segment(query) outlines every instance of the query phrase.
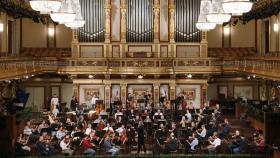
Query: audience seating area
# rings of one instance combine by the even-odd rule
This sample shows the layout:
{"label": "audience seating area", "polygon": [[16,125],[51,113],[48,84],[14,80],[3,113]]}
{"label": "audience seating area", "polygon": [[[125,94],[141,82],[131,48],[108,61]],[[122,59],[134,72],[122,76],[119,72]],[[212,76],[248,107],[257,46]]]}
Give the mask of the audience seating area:
{"label": "audience seating area", "polygon": [[39,57],[37,58],[44,57],[71,57],[71,49],[69,48],[22,48],[20,51],[20,56],[27,57]]}

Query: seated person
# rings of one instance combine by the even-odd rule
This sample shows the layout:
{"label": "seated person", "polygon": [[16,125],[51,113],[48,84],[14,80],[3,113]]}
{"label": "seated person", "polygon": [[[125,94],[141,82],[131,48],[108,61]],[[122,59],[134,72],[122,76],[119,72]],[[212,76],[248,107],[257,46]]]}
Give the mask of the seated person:
{"label": "seated person", "polygon": [[194,112],[195,106],[194,108],[193,102],[191,102],[187,105],[187,109]]}
{"label": "seated person", "polygon": [[60,140],[66,135],[66,133],[63,127],[60,127],[58,131],[56,133],[56,137],[59,141]]}
{"label": "seated person", "polygon": [[241,133],[237,130],[236,130],[234,135],[232,137],[232,141],[228,146],[228,148],[231,154],[233,153],[233,149],[239,146],[241,140],[239,139],[241,139],[240,134]]}
{"label": "seated person", "polygon": [[95,124],[99,124],[102,119],[103,118],[99,115],[97,119],[96,120],[95,119],[93,123]]}
{"label": "seated person", "polygon": [[120,110],[116,110],[118,111],[115,113],[115,119],[119,118],[118,117],[123,115],[122,111],[121,113]]}
{"label": "seated person", "polygon": [[171,130],[170,128],[169,132],[174,133],[175,136],[177,136],[177,131],[178,133],[177,129],[178,130],[176,126],[176,124],[177,123],[173,122],[171,124]]}
{"label": "seated person", "polygon": [[70,136],[68,135],[66,135],[62,140],[60,143],[60,148],[62,149],[61,153],[62,151],[62,154],[66,154],[70,156],[73,154],[74,150],[73,151],[70,147]]}
{"label": "seated person", "polygon": [[225,118],[224,121],[224,123],[220,125],[222,127],[222,131],[219,132],[219,136],[222,138],[223,138],[229,134],[231,126],[230,125],[228,121],[229,120]]}
{"label": "seated person", "polygon": [[265,140],[263,134],[259,134],[258,137],[254,138],[254,144],[253,149],[254,153],[263,153],[265,149],[266,143],[265,145]]}
{"label": "seated person", "polygon": [[26,124],[26,126],[25,126],[23,134],[27,136],[29,136],[33,134],[34,131],[35,133],[36,129],[32,128],[31,127],[31,121],[27,121]]}
{"label": "seated person", "polygon": [[111,142],[112,140],[109,135],[107,135],[104,140],[103,145],[105,149],[106,152],[111,153],[112,153],[112,156],[116,156],[119,155],[120,149],[116,147],[115,148]]}
{"label": "seated person", "polygon": [[245,152],[248,145],[246,138],[244,136],[240,136],[240,138],[239,145],[234,148],[233,149],[233,153],[236,154],[240,154]]}
{"label": "seated person", "polygon": [[40,125],[39,125],[37,129],[38,133],[41,133],[41,130],[44,129],[48,128],[49,126],[44,119]]}
{"label": "seated person", "polygon": [[188,111],[190,110],[187,110],[185,115],[187,119],[188,122],[191,122],[192,120],[192,116],[190,112]]}
{"label": "seated person", "polygon": [[122,117],[120,116],[118,117],[117,118],[116,123],[119,124],[123,123],[122,122]]}
{"label": "seated person", "polygon": [[106,127],[102,130],[114,132],[113,128],[111,127],[109,123],[107,123]]}
{"label": "seated person", "polygon": [[147,115],[146,119],[143,121],[146,123],[151,123],[152,121],[149,115]]}
{"label": "seated person", "polygon": [[174,133],[171,133],[168,137],[166,141],[165,140],[166,145],[164,147],[164,152],[165,154],[169,154],[170,152],[175,151],[178,149],[178,142],[174,135]]}
{"label": "seated person", "polygon": [[121,134],[125,129],[125,126],[123,125],[120,126],[122,127],[117,128],[116,131],[120,136]]}
{"label": "seated person", "polygon": [[21,133],[20,133],[17,139],[16,146],[17,144],[17,149],[20,151],[16,151],[22,153],[30,152],[31,150],[31,149],[27,144],[27,140],[25,136]]}
{"label": "seated person", "polygon": [[53,149],[49,147],[48,143],[45,143],[44,140],[43,136],[40,136],[38,141],[36,143],[36,147],[40,155],[44,156],[48,156],[52,155],[53,151]]}
{"label": "seated person", "polygon": [[185,117],[186,116],[182,116],[182,118],[180,122],[181,127],[184,128],[186,127],[188,122],[187,121]]}
{"label": "seated person", "polygon": [[96,152],[95,149],[94,151],[95,146],[94,144],[90,142],[90,137],[87,135],[86,134],[81,143],[84,150],[83,153],[87,155],[88,156],[94,156]]}
{"label": "seated person", "polygon": [[214,132],[212,137],[211,135],[208,140],[209,140],[210,145],[208,146],[207,147],[208,150],[210,154],[211,154],[216,151],[216,148],[221,145],[221,140],[218,136],[217,132]]}
{"label": "seated person", "polygon": [[90,141],[96,144],[99,143],[100,139],[101,138],[97,135],[95,130],[93,130],[90,134]]}
{"label": "seated person", "polygon": [[154,120],[158,118],[161,118],[159,117],[163,115],[160,110],[159,108],[155,114],[154,114],[153,118]]}
{"label": "seated person", "polygon": [[85,131],[85,135],[90,135],[90,133],[91,133],[93,129],[92,130],[92,125],[90,124],[88,124],[88,126]]}
{"label": "seated person", "polygon": [[187,151],[188,153],[196,150],[196,146],[200,143],[199,142],[197,138],[197,134],[195,133],[193,133],[191,137],[187,140]]}
{"label": "seated person", "polygon": [[200,131],[197,131],[198,136],[199,140],[201,140],[205,139],[207,132],[206,127],[205,129],[205,125],[203,125],[202,124],[201,129]]}

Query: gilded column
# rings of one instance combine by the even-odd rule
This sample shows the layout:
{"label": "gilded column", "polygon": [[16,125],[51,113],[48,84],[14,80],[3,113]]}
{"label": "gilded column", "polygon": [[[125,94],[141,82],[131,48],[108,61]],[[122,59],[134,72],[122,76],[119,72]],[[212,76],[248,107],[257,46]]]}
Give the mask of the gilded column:
{"label": "gilded column", "polygon": [[126,104],[126,98],[127,94],[126,96],[127,91],[126,93],[127,89],[127,84],[123,83],[119,86],[121,86],[121,100],[122,104]]}
{"label": "gilded column", "polygon": [[176,98],[176,84],[175,83],[171,83],[169,84],[170,90],[170,95],[169,93],[170,99],[171,100],[175,100]]}
{"label": "gilded column", "polygon": [[169,30],[170,28],[169,35],[170,40],[169,49],[170,53],[168,54],[172,55],[169,57],[176,57],[176,53],[174,52],[176,52],[175,43],[175,38],[174,34],[175,30],[175,7],[174,0],[169,0]]}
{"label": "gilded column", "polygon": [[1,40],[0,41],[0,49],[1,47],[0,52],[3,53],[7,53],[8,51],[8,30],[7,26],[8,18],[7,14],[3,12],[0,12],[0,20],[3,24],[3,32],[0,33]]}
{"label": "gilded column", "polygon": [[208,57],[208,45],[207,36],[207,32],[206,31],[202,31],[202,39],[200,45],[200,57]]}
{"label": "gilded column", "polygon": [[105,14],[105,42],[104,57],[111,57],[110,51],[111,33],[111,1],[109,0],[105,0],[105,8],[104,6]]}
{"label": "gilded column", "polygon": [[79,85],[77,84],[73,84],[73,94],[79,101]]}
{"label": "gilded column", "polygon": [[121,0],[121,41],[120,50],[121,48],[120,56],[123,57],[124,55],[123,53],[127,52],[126,51],[126,13],[127,9],[126,0]]}
{"label": "gilded column", "polygon": [[160,108],[158,107],[157,106],[159,102],[159,98],[160,84],[158,83],[154,83],[153,86],[154,100],[154,104],[156,108]]}
{"label": "gilded column", "polygon": [[105,87],[105,102],[104,106],[105,104],[105,109],[109,108],[110,106],[110,98],[111,84],[106,84]]}
{"label": "gilded column", "polygon": [[72,58],[78,58],[79,56],[79,47],[78,42],[79,44],[78,39],[78,31],[77,29],[73,29],[72,32],[72,39],[71,48],[72,54]]}
{"label": "gilded column", "polygon": [[110,0],[106,0],[105,3],[105,8],[104,6],[105,14],[105,43],[110,43],[111,27],[111,5]]}
{"label": "gilded column", "polygon": [[203,108],[205,102],[206,104],[207,100],[207,85],[208,87],[207,82],[206,84],[202,84],[201,87],[201,103],[200,108]]}
{"label": "gilded column", "polygon": [[160,18],[159,20],[160,16],[160,4],[159,0],[154,0],[153,12],[154,16],[154,38],[153,43],[154,41],[153,48],[153,52],[155,52],[157,57],[160,57],[159,44],[159,24]]}

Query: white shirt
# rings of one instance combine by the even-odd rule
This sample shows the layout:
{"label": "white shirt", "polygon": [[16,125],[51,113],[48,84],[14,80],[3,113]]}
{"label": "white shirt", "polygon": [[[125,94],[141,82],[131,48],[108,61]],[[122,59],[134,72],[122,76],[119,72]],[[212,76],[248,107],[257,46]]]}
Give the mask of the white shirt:
{"label": "white shirt", "polygon": [[112,127],[106,127],[102,130],[109,131],[107,130],[114,131]]}
{"label": "white shirt", "polygon": [[51,100],[51,104],[54,105],[58,105],[59,101],[57,97],[53,97]]}
{"label": "white shirt", "polygon": [[98,98],[94,97],[91,99],[91,104],[93,105],[94,104],[95,105],[96,104],[96,100],[98,100]]}
{"label": "white shirt", "polygon": [[195,148],[198,144],[199,143],[197,138],[195,138],[190,144],[191,150],[195,150]]}
{"label": "white shirt", "polygon": [[92,129],[91,128],[87,128],[85,132],[86,135],[89,135],[92,131]]}
{"label": "white shirt", "polygon": [[68,146],[70,142],[66,144],[63,139],[60,143],[60,146],[62,150],[66,150],[70,149]]}
{"label": "white shirt", "polygon": [[122,127],[118,127],[120,128],[116,129],[116,133],[117,131],[119,135],[123,132],[123,128]]}
{"label": "white shirt", "polygon": [[56,136],[59,140],[60,139],[66,135],[65,132],[63,132],[59,130],[58,132],[57,130]]}
{"label": "white shirt", "polygon": [[185,114],[185,116],[186,116],[188,121],[192,121],[192,115],[189,113]]}
{"label": "white shirt", "polygon": [[201,133],[199,133],[197,134],[203,138],[205,138],[207,132],[205,128],[203,129],[202,129]]}
{"label": "white shirt", "polygon": [[215,148],[220,145],[221,145],[221,139],[220,138],[216,138],[213,142],[210,141],[211,144],[214,145]]}
{"label": "white shirt", "polygon": [[24,134],[29,136],[30,135],[32,134],[32,129],[28,127],[25,127],[24,130],[23,134],[24,132]]}

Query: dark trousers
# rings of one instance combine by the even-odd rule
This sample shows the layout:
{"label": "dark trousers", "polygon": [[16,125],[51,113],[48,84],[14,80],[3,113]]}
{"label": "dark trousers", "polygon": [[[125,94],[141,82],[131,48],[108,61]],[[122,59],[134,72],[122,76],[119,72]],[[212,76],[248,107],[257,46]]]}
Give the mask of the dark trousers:
{"label": "dark trousers", "polygon": [[142,146],[145,154],[146,153],[146,149],[144,141],[139,141],[138,144],[138,153],[140,153],[141,149]]}

